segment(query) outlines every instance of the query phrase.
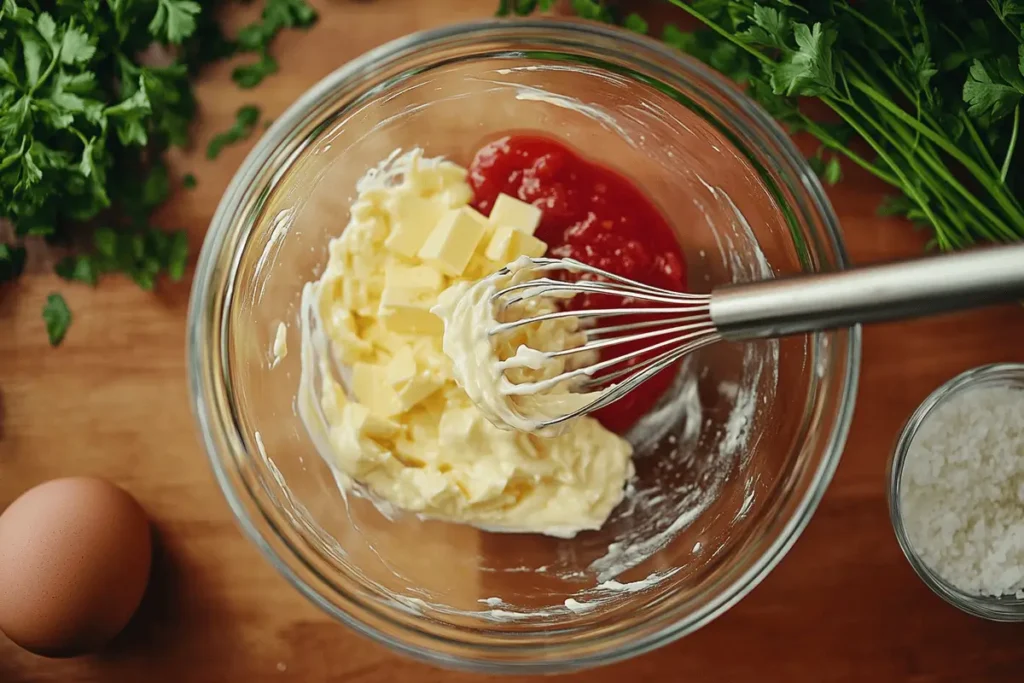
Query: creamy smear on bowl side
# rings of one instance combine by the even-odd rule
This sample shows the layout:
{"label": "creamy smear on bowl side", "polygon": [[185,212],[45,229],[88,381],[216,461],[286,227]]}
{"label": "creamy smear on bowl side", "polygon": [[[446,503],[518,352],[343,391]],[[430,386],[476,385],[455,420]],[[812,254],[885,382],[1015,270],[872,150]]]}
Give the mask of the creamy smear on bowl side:
{"label": "creamy smear on bowl side", "polygon": [[[442,349],[443,322],[431,311],[449,290],[449,302],[472,282],[488,276],[519,256],[541,256],[548,247],[532,234],[540,218],[534,207],[508,197],[486,217],[468,206],[472,194],[464,168],[444,160],[423,158],[420,149],[401,155],[393,155],[361,180],[345,231],[330,243],[328,264],[321,278],[307,286],[303,296],[319,323],[330,358],[302,358],[320,365],[319,409],[326,428],[330,462],[347,486],[364,486],[375,498],[427,517],[465,523],[492,530],[534,532],[568,538],[582,530],[599,529],[624,495],[626,481],[633,475],[630,444],[589,417],[574,421],[563,433],[547,438],[495,427],[456,382],[452,364]],[[541,326],[525,326],[519,338],[508,339],[511,348],[557,349],[578,344],[575,321],[568,319]],[[543,380],[559,368],[515,368],[525,380]],[[553,303],[539,302],[537,312],[555,311]]]}

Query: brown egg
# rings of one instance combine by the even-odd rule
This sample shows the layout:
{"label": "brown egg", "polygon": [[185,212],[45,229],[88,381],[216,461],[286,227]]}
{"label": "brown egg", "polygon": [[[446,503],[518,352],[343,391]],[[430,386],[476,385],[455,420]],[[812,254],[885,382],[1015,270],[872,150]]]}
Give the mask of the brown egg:
{"label": "brown egg", "polygon": [[72,656],[100,648],[123,629],[141,602],[149,576],[152,554],[151,528],[142,507],[121,488],[100,479],[82,477],[51,480],[20,495],[0,516],[0,628],[11,640],[29,651],[46,656]]}

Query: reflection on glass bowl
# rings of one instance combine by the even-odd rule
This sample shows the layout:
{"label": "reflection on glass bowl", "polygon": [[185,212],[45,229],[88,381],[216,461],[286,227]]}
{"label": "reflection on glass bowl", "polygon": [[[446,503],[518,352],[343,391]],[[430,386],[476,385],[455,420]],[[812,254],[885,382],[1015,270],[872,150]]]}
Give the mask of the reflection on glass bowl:
{"label": "reflection on glass bowl", "polygon": [[637,183],[670,219],[689,262],[690,290],[707,291],[716,284],[845,267],[846,258],[835,217],[819,184],[779,127],[719,76],[652,41],[607,27],[557,22],[481,22],[416,34],[379,48],[342,67],[303,96],[262,138],[225,193],[202,251],[190,308],[188,355],[196,416],[219,483],[245,531],[290,581],[331,616],[399,651],[443,665],[491,671],[561,672],[631,657],[694,631],[737,602],[775,566],[805,526],[838,464],[852,412],[860,350],[859,329],[782,340],[712,347],[687,359],[666,399],[627,435],[636,447],[636,479],[604,528],[569,540],[530,535],[496,534],[380,509],[362,495],[344,495],[295,409],[302,354],[292,352],[275,365],[271,352],[279,323],[286,323],[289,347],[298,349],[300,291],[327,263],[326,243],[344,227],[357,178],[395,149],[417,147],[464,164],[477,146],[506,131],[540,131],[563,140],[595,161],[620,170]]}

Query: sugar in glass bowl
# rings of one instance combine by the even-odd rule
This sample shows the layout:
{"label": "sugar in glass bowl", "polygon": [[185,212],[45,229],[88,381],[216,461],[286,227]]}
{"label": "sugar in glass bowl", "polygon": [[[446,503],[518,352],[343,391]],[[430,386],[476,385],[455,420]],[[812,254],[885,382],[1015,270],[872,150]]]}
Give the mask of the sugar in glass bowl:
{"label": "sugar in glass bowl", "polygon": [[[200,256],[189,312],[188,359],[195,413],[217,480],[245,532],[284,576],[318,606],[344,624],[400,652],[441,665],[484,671],[544,673],[583,668],[635,656],[692,632],[734,605],[778,563],[808,522],[838,463],[851,419],[860,357],[860,329],[709,348],[686,360],[663,402],[627,435],[636,446],[636,479],[604,528],[567,540],[534,535],[495,534],[397,512],[384,514],[363,496],[343,495],[312,434],[296,414],[296,392],[301,370],[299,303],[302,284],[316,278],[327,260],[327,243],[343,229],[357,178],[396,149],[416,147],[466,164],[476,147],[508,131],[537,131],[559,138],[590,158],[622,171],[641,187],[669,218],[687,257],[691,292],[734,281],[843,268],[847,262],[836,218],[812,172],[777,124],[722,77],[656,42],[605,26],[553,21],[508,23],[487,21],[443,28],[399,39],[346,64],[311,89],[272,126],[239,170],[220,204]],[[273,368],[271,348],[280,322],[286,324],[289,353]]]}

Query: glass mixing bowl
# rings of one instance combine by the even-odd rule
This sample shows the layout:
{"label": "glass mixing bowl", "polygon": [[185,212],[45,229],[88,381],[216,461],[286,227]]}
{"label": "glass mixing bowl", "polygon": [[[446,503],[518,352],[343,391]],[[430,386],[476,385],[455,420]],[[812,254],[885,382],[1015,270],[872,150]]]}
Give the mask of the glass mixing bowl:
{"label": "glass mixing bowl", "polygon": [[[344,229],[356,179],[397,148],[415,147],[465,163],[478,145],[510,130],[543,131],[631,177],[669,217],[689,262],[689,288],[700,292],[722,283],[841,268],[847,263],[837,221],[815,176],[778,125],[721,77],[655,41],[603,26],[551,21],[510,23],[486,21],[417,34],[383,46],[345,65],[314,87],[277,120],[239,170],[220,204],[200,256],[189,312],[188,357],[195,412],[216,477],[243,529],[282,574],[327,614],[394,649],[438,664],[479,670],[551,672],[587,667],[634,656],[692,632],[735,604],[777,564],[808,522],[838,464],[852,414],[860,353],[859,329],[747,344],[711,346],[687,359],[662,404],[628,435],[636,447],[637,476],[604,529],[567,540],[534,535],[495,534],[398,513],[385,515],[358,494],[343,496],[319,446],[321,435],[297,417],[296,392],[301,372],[299,292],[326,264],[328,240]],[[275,360],[272,348],[281,322],[291,352]]]}

